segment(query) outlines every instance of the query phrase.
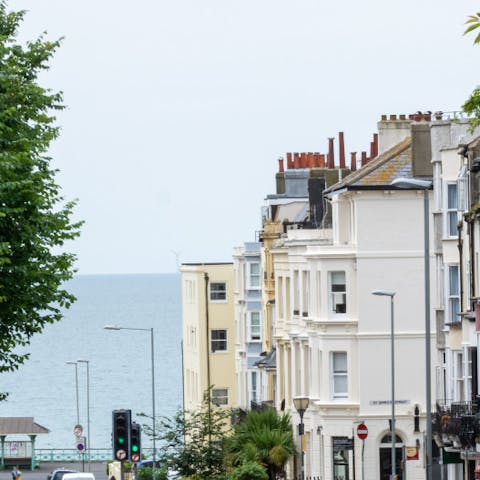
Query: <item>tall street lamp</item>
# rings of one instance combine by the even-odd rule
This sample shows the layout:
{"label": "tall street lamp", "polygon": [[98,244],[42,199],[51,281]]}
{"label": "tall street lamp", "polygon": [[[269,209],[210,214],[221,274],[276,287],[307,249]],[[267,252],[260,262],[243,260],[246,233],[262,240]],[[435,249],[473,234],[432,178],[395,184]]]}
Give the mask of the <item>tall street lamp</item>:
{"label": "tall street lamp", "polygon": [[390,297],[391,313],[390,318],[391,322],[391,480],[395,480],[396,470],[396,451],[395,446],[396,442],[395,417],[395,366],[394,343],[394,297],[396,292],[381,290],[377,290],[372,292],[373,295]]}
{"label": "tall street lamp", "polygon": [[76,407],[77,425],[81,424],[80,423],[79,406],[79,396],[78,375],[78,366],[77,362],[73,361],[67,361],[66,364],[75,366],[75,378],[76,398]]}
{"label": "tall street lamp", "polygon": [[303,445],[304,427],[303,418],[304,414],[308,407],[309,403],[309,397],[294,397],[293,401],[295,408],[299,414],[300,418],[299,433],[300,439],[300,443],[301,451],[300,449],[301,467],[301,479],[303,480],[305,479],[304,456]]}
{"label": "tall street lamp", "polygon": [[153,461],[152,466],[153,474],[153,478],[155,478],[156,460],[156,439],[155,416],[155,383],[154,360],[154,332],[153,328],[139,328],[123,327],[115,325],[106,325],[103,329],[110,330],[122,330],[143,331],[150,332],[151,346],[151,378],[152,400],[152,426],[153,448]]}
{"label": "tall street lamp", "polygon": [[392,181],[391,185],[398,188],[407,189],[418,189],[423,190],[424,204],[424,280],[425,284],[424,288],[425,304],[425,347],[426,391],[426,480],[432,480],[432,432],[431,409],[431,340],[430,317],[430,267],[429,244],[429,190],[432,186],[432,182],[428,180],[422,180],[410,178],[399,178]]}
{"label": "tall street lamp", "polygon": [[82,359],[78,359],[76,363],[85,363],[87,368],[86,373],[87,371],[87,440],[88,462],[88,466],[90,472],[91,470],[91,448],[90,437],[91,439],[90,432],[90,389],[89,366],[89,360]]}

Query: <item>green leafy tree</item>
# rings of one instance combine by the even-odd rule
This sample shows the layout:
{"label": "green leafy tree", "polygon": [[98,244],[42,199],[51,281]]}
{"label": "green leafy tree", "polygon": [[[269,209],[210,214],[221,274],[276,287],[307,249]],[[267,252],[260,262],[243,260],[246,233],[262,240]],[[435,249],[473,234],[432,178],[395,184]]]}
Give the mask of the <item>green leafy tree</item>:
{"label": "green leafy tree", "polygon": [[[479,28],[480,28],[480,12],[478,12],[474,15],[471,15],[465,23],[465,24],[469,26],[467,27],[464,33],[464,35],[469,33]],[[474,44],[476,44],[480,43],[480,31],[475,38],[474,40]]]}
{"label": "green leafy tree", "polygon": [[235,468],[231,473],[228,478],[230,480],[268,480],[269,478],[267,473],[264,467],[258,463],[254,462],[247,462]]}
{"label": "green leafy tree", "polygon": [[254,462],[261,464],[265,469],[270,480],[274,480],[282,473],[287,462],[295,453],[295,448],[291,420],[289,414],[280,414],[272,407],[259,412],[255,411],[249,412],[243,420],[234,429],[234,433],[229,439],[227,445],[228,454],[227,461],[231,466],[236,466]]}
{"label": "green leafy tree", "polygon": [[[153,476],[153,469],[150,467],[141,467],[137,469],[135,480],[152,480]],[[167,474],[168,470],[164,465],[160,468],[155,470],[155,480],[167,480]]]}
{"label": "green leafy tree", "polygon": [[[182,477],[188,477],[204,479],[215,479],[224,478],[224,470],[223,463],[225,452],[225,440],[231,433],[230,426],[231,410],[214,407],[210,401],[211,388],[205,394],[201,409],[194,411],[186,411],[180,410],[172,417],[161,417],[156,423],[156,438],[159,444],[157,457],[160,464],[164,465],[177,472]],[[152,438],[152,426],[148,423],[142,426],[144,433]],[[142,416],[148,418],[148,415],[140,414]]]}
{"label": "green leafy tree", "polygon": [[[475,89],[464,104],[462,106],[463,111],[470,115],[472,119],[470,123],[470,130],[473,131],[476,127],[480,125],[480,86],[475,88]],[[477,32],[480,27],[480,11],[474,15],[469,16],[468,20],[465,22],[467,26],[466,30],[464,31],[464,35],[473,32],[477,33]],[[474,40],[474,44],[480,44],[480,31],[476,36]]]}
{"label": "green leafy tree", "polygon": [[15,347],[27,345],[34,334],[42,331],[45,325],[62,319],[62,308],[68,308],[75,299],[62,285],[74,274],[74,255],[60,252],[65,241],[73,239],[79,235],[80,223],[74,223],[70,220],[74,202],[65,202],[55,181],[56,170],[52,170],[47,152],[52,141],[58,136],[59,130],[55,123],[55,112],[63,109],[61,93],[55,93],[38,85],[38,74],[49,69],[48,62],[59,45],[59,41],[49,42],[42,36],[23,45],[17,43],[16,36],[25,12],[8,12],[5,0],[0,2],[0,351],[0,372],[16,370],[29,355],[14,353]]}

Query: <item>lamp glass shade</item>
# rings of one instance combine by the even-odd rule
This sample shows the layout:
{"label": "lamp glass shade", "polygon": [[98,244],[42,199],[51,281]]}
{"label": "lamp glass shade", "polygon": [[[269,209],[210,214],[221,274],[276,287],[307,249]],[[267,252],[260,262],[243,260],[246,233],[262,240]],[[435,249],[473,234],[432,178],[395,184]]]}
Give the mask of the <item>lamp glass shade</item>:
{"label": "lamp glass shade", "polygon": [[309,403],[309,398],[307,397],[295,397],[294,399],[293,397],[293,402],[296,409],[300,414],[300,412],[304,412],[307,410]]}

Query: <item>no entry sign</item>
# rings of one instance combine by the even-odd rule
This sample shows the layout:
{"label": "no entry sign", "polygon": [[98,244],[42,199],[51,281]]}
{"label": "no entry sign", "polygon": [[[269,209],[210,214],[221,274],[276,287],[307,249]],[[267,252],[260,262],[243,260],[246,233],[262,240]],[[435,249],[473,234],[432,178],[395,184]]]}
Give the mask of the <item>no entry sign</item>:
{"label": "no entry sign", "polygon": [[368,429],[366,425],[364,424],[359,424],[357,427],[357,435],[359,439],[364,440],[368,437]]}

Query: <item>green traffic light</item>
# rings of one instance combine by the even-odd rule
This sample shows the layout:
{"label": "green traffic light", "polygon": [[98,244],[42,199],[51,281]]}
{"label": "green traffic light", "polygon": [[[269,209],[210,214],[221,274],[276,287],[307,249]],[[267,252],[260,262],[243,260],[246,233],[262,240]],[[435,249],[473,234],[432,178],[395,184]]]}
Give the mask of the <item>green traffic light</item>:
{"label": "green traffic light", "polygon": [[118,437],[117,442],[119,443],[117,444],[123,445],[125,443],[125,439],[122,437]]}
{"label": "green traffic light", "polygon": [[137,445],[132,445],[131,449],[133,453],[134,451],[134,453],[138,452],[139,449]]}

